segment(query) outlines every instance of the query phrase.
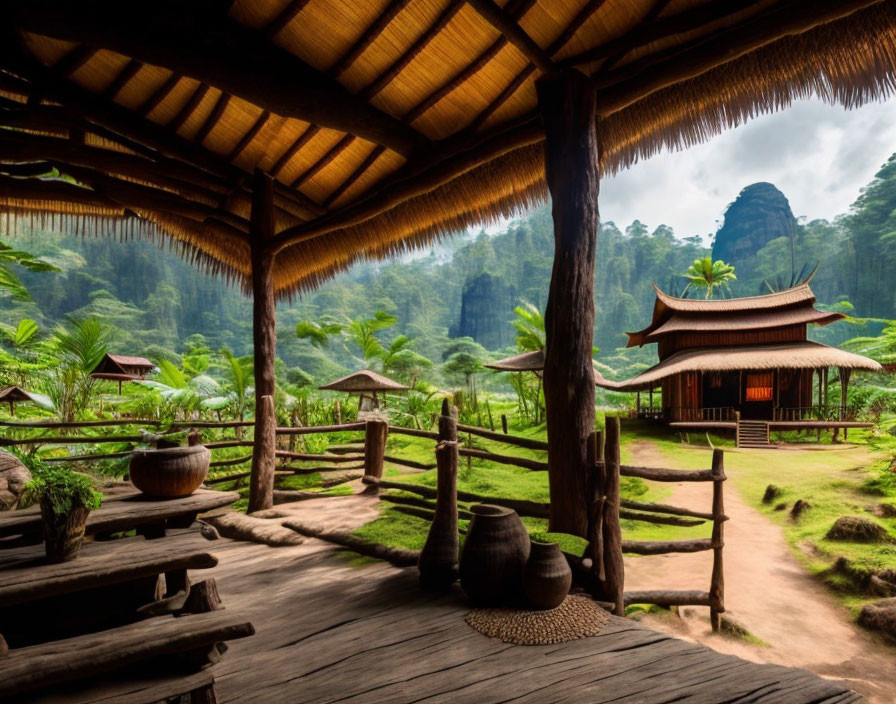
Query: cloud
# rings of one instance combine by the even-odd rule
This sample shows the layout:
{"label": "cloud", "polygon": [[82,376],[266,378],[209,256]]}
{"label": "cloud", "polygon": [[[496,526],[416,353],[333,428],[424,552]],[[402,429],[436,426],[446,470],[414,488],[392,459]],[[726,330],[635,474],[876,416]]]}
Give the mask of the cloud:
{"label": "cloud", "polygon": [[614,221],[621,229],[637,218],[652,228],[662,224],[672,227],[679,237],[714,234],[726,208],[744,187],[758,181],[770,181],[786,195],[796,216],[831,219],[846,210],[896,148],[896,102],[872,103],[851,111],[814,100],[798,101],[790,108],[771,115],[761,116],[738,128],[725,132],[706,143],[681,152],[663,153],[601,182],[600,207],[602,221]]}

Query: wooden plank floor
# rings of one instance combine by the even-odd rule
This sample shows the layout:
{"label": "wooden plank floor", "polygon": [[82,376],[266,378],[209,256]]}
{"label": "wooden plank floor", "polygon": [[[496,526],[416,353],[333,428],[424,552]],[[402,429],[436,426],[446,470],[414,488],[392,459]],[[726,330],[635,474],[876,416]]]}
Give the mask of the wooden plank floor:
{"label": "wooden plank floor", "polygon": [[630,620],[617,618],[597,637],[548,646],[516,646],[489,639],[472,630],[463,620],[467,608],[459,590],[436,598],[419,593],[414,569],[400,570],[379,564],[356,567],[315,540],[297,547],[277,548],[220,540],[213,548],[221,563],[213,571],[225,606],[255,624],[256,636],[229,644],[231,649],[215,670],[219,702],[380,703],[443,702],[480,704],[514,702],[550,703],[563,702],[663,704],[667,703],[710,704],[736,703],[813,704],[861,701],[843,683],[822,679],[806,671],[752,663],[652,631]]}

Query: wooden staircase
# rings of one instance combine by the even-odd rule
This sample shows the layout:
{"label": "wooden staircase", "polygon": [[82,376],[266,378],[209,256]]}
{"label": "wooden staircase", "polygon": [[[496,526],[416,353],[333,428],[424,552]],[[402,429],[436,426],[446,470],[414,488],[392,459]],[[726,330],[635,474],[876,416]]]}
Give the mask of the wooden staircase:
{"label": "wooden staircase", "polygon": [[767,449],[776,447],[770,443],[768,422],[756,420],[739,420],[737,426],[737,433],[736,446],[742,448],[763,448]]}

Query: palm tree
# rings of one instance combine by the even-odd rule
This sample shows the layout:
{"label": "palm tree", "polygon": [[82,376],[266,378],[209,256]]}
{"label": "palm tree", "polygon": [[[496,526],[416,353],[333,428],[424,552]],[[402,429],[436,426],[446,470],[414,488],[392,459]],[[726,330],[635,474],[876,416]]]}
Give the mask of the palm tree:
{"label": "palm tree", "polygon": [[728,289],[730,282],[737,278],[734,272],[735,267],[720,260],[713,261],[709,255],[695,260],[683,276],[690,280],[681,295],[685,295],[690,287],[706,288],[705,299],[712,299],[715,289]]}
{"label": "palm tree", "polygon": [[516,344],[521,351],[539,351],[544,349],[546,340],[545,323],[543,315],[532,303],[525,302],[513,309],[517,317],[512,323],[517,332]]}
{"label": "palm tree", "polygon": [[64,325],[56,330],[50,343],[58,358],[59,364],[47,377],[45,382],[47,392],[64,421],[73,421],[76,412],[89,406],[95,392],[97,380],[90,375],[108,351],[108,342],[113,329],[94,318],[83,318],[69,317]]}

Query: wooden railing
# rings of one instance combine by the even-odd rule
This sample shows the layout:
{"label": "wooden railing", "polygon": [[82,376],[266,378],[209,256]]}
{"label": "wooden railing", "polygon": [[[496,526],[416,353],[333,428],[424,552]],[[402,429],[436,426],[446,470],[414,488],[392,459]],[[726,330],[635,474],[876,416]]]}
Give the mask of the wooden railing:
{"label": "wooden railing", "polygon": [[804,421],[855,421],[860,411],[859,406],[849,405],[824,404],[800,407],[780,408],[774,408],[773,420],[785,422]]}
{"label": "wooden railing", "polygon": [[[612,604],[617,614],[622,615],[627,604],[642,603],[670,606],[692,605],[709,606],[713,631],[719,631],[720,615],[724,611],[723,540],[723,525],[727,518],[724,514],[723,483],[726,479],[723,464],[724,456],[721,450],[713,450],[712,468],[704,470],[683,470],[623,465],[619,462],[619,419],[608,417],[606,425],[606,446],[601,450],[601,433],[595,433],[592,439],[593,467],[589,484],[589,547],[586,555],[590,562],[584,566],[589,572],[594,597]],[[712,538],[671,541],[640,541],[622,540],[619,524],[622,504],[619,492],[620,476],[633,477],[660,482],[713,481],[713,496],[711,512],[704,513],[676,507],[641,504],[640,510],[661,510],[666,513],[698,517],[712,521]],[[713,564],[708,591],[624,591],[624,570],[622,555],[626,553],[649,555],[705,551],[713,550]]]}
{"label": "wooden railing", "polygon": [[735,407],[705,407],[701,408],[685,407],[674,407],[669,410],[669,416],[670,420],[685,422],[727,422],[734,421]]}

